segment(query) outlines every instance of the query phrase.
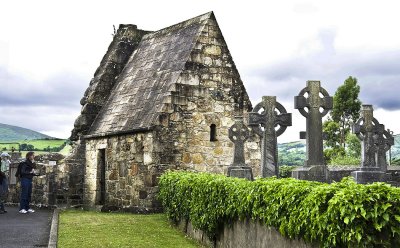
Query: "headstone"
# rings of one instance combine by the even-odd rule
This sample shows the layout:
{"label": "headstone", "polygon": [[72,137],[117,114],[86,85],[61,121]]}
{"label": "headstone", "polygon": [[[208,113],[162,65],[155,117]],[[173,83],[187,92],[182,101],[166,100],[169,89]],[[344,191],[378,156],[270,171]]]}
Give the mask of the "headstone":
{"label": "headstone", "polygon": [[[264,177],[279,176],[277,145],[277,137],[281,135],[285,131],[287,127],[292,125],[292,118],[290,113],[287,113],[285,108],[280,103],[276,101],[276,96],[262,96],[262,102],[258,103],[250,113],[248,122],[250,127],[260,136],[262,137],[261,164],[261,176]],[[275,128],[279,126],[277,130]]]}
{"label": "headstone", "polygon": [[351,173],[357,183],[370,183],[385,180],[385,174],[377,164],[377,158],[378,148],[375,142],[379,138],[373,138],[379,136],[379,129],[383,128],[379,123],[373,116],[373,109],[372,105],[362,105],[361,116],[359,120],[354,124],[353,131],[361,141],[361,168],[358,170]]}
{"label": "headstone", "polygon": [[[304,167],[293,171],[292,176],[300,179],[320,181],[326,181],[326,167],[323,152],[322,118],[326,115],[333,106],[333,99],[324,88],[322,88],[319,81],[307,81],[307,86],[300,91],[299,95],[294,97],[295,109],[298,109],[301,114],[306,118],[306,130],[305,134],[306,142],[306,159]],[[317,167],[319,168],[312,168]]]}
{"label": "headstone", "polygon": [[249,180],[253,180],[253,176],[251,167],[246,166],[245,162],[244,147],[245,142],[249,136],[249,130],[246,125],[244,125],[243,121],[243,117],[235,117],[235,124],[232,125],[229,130],[229,138],[234,144],[234,157],[233,164],[228,167],[228,176],[233,177],[245,178]]}
{"label": "headstone", "polygon": [[386,173],[387,169],[387,159],[386,154],[394,144],[394,138],[385,128],[383,124],[379,124],[374,136],[373,135],[374,142],[377,148],[376,158],[376,162],[378,166],[381,170],[382,172]]}

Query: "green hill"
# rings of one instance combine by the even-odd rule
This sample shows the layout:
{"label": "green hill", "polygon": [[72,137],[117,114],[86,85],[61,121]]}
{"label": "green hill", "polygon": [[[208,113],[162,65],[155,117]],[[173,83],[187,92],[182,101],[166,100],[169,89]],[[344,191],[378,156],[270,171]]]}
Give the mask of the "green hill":
{"label": "green hill", "polygon": [[15,141],[26,140],[45,139],[55,139],[55,138],[35,131],[28,129],[10,125],[0,123],[0,141],[4,142],[5,141]]}
{"label": "green hill", "polygon": [[[279,159],[278,163],[279,165],[300,166],[304,165],[304,163],[306,156],[306,150],[305,141],[297,141],[293,142],[278,144],[278,155]],[[395,140],[395,144],[391,148],[392,160],[400,160],[400,134],[394,136]]]}

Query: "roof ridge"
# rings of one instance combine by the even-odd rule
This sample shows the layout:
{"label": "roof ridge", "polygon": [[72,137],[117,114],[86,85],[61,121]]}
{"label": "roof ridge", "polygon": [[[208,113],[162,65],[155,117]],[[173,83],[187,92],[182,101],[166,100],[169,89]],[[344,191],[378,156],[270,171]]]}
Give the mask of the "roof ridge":
{"label": "roof ridge", "polygon": [[172,31],[176,29],[182,28],[191,24],[201,22],[210,18],[214,16],[213,10],[204,14],[194,17],[178,23],[161,29],[147,34],[143,36],[142,40],[149,39]]}

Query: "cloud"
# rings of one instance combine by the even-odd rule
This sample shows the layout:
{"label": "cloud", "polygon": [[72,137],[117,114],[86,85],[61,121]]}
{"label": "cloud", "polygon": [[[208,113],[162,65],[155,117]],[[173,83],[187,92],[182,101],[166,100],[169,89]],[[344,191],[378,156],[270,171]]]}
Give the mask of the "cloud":
{"label": "cloud", "polygon": [[332,95],[348,76],[356,77],[361,88],[360,98],[363,103],[373,104],[375,108],[382,108],[388,110],[400,110],[400,98],[397,96],[400,91],[400,50],[374,52],[359,50],[361,51],[338,51],[335,47],[335,30],[329,29],[325,29],[320,31],[313,44],[309,47],[302,45],[302,50],[295,54],[302,54],[286,60],[262,66],[247,72],[244,78],[247,88],[252,99],[260,99],[262,95],[275,95],[283,101],[293,101],[293,97],[305,86],[307,80],[320,80],[323,87]]}
{"label": "cloud", "polygon": [[56,74],[42,81],[29,80],[23,77],[11,73],[3,67],[0,67],[0,80],[1,84],[0,95],[0,106],[51,106],[74,107],[79,106],[79,101],[82,96],[84,91],[87,87],[88,83],[84,78],[68,72],[64,72]]}
{"label": "cloud", "polygon": [[83,78],[67,72],[57,74],[40,82],[27,79],[9,72],[0,66],[0,82],[1,86],[0,93],[0,109],[1,123],[19,126],[48,134],[60,138],[67,138],[72,130],[74,121],[81,109],[79,102],[88,84]]}

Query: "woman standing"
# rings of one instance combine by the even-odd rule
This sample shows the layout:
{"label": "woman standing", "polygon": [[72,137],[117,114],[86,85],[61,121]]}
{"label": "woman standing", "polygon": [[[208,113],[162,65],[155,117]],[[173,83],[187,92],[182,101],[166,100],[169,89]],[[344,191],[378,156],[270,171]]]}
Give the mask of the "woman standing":
{"label": "woman standing", "polygon": [[21,180],[21,191],[20,208],[19,213],[25,214],[28,213],[32,213],[36,212],[34,210],[30,208],[29,204],[31,200],[32,188],[32,179],[34,175],[34,169],[36,166],[34,162],[34,152],[28,152],[26,155],[26,161],[22,162],[20,174]]}

